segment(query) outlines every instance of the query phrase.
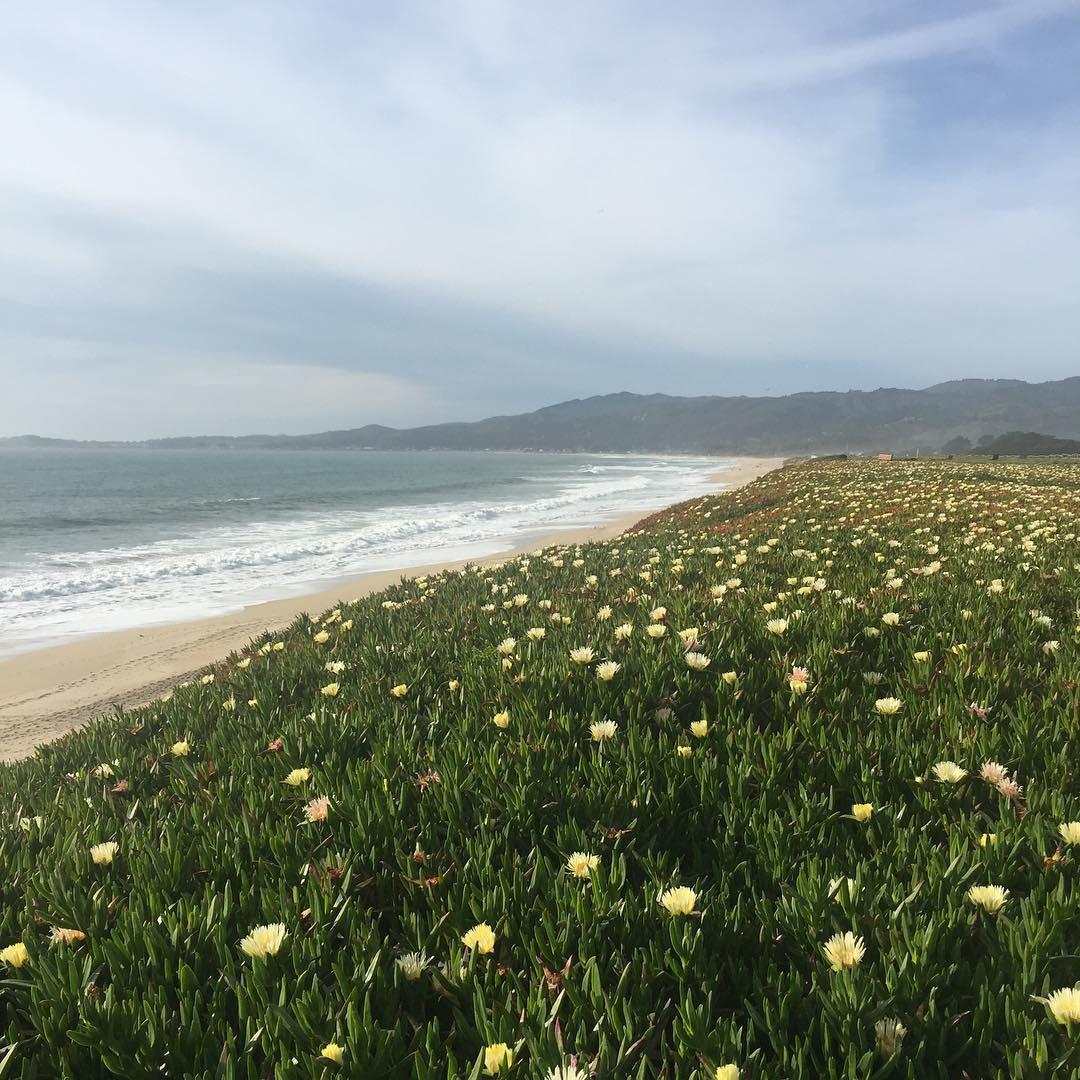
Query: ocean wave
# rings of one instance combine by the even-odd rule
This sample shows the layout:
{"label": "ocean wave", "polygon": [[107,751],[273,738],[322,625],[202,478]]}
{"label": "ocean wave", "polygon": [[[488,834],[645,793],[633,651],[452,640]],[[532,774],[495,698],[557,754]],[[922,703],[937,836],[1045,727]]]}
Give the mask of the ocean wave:
{"label": "ocean wave", "polygon": [[249,602],[256,591],[266,598],[311,583],[349,577],[369,569],[401,568],[442,558],[445,551],[468,555],[509,547],[521,535],[592,521],[632,508],[645,510],[708,490],[707,474],[716,467],[699,462],[665,463],[658,471],[650,460],[602,462],[595,471],[556,474],[549,478],[554,490],[537,498],[490,500],[490,490],[500,478],[492,478],[486,502],[476,497],[419,504],[345,509],[331,514],[321,505],[315,511],[281,520],[268,519],[189,529],[185,534],[138,544],[105,546],[92,550],[43,553],[0,581],[0,650],[11,647],[12,638],[50,626],[74,633],[105,625],[134,625],[159,619],[161,610],[197,616],[209,606],[222,611]]}

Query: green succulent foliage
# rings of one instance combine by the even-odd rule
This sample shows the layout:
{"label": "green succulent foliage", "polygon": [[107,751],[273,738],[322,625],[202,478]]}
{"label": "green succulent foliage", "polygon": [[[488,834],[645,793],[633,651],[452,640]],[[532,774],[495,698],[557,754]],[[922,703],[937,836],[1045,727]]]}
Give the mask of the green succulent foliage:
{"label": "green succulent foliage", "polygon": [[[0,1077],[169,1077],[280,1078],[341,1076],[462,1080],[483,1076],[485,1047],[506,1042],[514,1058],[499,1074],[543,1078],[564,1065],[596,1078],[711,1080],[728,1063],[744,1078],[1080,1077],[1079,1027],[1059,1022],[1045,998],[1080,981],[1080,848],[1067,844],[1059,826],[1080,819],[1078,644],[1080,469],[1071,465],[828,462],[792,465],[740,490],[673,507],[612,542],[548,548],[498,565],[408,580],[262,639],[153,705],[103,718],[0,771],[0,946],[26,945],[26,959],[8,949],[0,983]],[[255,927],[278,922],[287,932],[276,952],[250,957],[239,944]],[[824,945],[849,931],[866,946],[861,962],[834,971]],[[696,892],[692,914],[668,914],[659,895],[681,885]],[[970,901],[969,888],[992,883],[1009,891],[996,914]],[[463,935],[482,922],[495,932],[491,952],[465,947]],[[983,762],[999,762],[1018,787],[995,785],[980,775]],[[575,851],[598,855],[597,867],[578,878],[566,866]],[[955,783],[935,778],[943,760],[965,771]],[[597,742],[591,724],[615,721],[614,736]],[[94,861],[93,845],[116,843],[112,861]],[[688,649],[709,658],[702,671],[687,666]],[[582,664],[569,653],[587,645],[595,657]],[[596,674],[606,660],[620,665],[609,680]],[[869,820],[856,819],[853,804],[872,804]]]}

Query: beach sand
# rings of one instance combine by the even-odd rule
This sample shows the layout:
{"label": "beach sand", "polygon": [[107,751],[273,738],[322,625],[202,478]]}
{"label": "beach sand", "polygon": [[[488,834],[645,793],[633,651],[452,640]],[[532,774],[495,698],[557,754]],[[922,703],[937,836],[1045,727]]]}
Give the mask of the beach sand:
{"label": "beach sand", "polygon": [[[597,526],[538,534],[516,549],[487,557],[359,575],[324,591],[251,605],[232,613],[189,621],[106,633],[0,660],[0,760],[12,761],[30,755],[37,745],[53,740],[97,716],[110,712],[114,706],[134,707],[160,697],[195,672],[226,657],[266,631],[286,627],[301,613],[316,614],[390,586],[405,576],[413,577],[470,564],[491,565],[550,544],[582,543],[616,537],[642,518],[643,510]],[[724,491],[739,487],[783,464],[781,458],[737,458],[731,468],[718,471],[712,478]]]}

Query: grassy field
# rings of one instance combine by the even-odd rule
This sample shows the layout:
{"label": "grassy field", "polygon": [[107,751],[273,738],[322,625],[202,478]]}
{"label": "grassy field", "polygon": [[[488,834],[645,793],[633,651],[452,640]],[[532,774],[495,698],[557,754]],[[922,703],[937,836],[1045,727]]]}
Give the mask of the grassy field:
{"label": "grassy field", "polygon": [[545,550],[497,568],[410,581],[262,640],[154,706],[101,721],[0,772],[2,1077],[539,1077],[548,1078],[1080,1077],[1080,891],[1080,713],[1078,644],[1080,467],[1059,464],[818,462],[789,467],[739,491],[672,508],[616,542]]}

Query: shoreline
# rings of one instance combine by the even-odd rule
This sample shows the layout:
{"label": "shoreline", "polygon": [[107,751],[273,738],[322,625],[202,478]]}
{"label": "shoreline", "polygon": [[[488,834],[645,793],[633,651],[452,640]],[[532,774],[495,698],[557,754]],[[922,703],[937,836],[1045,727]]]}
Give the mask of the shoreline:
{"label": "shoreline", "polygon": [[[651,511],[629,511],[608,522],[575,528],[540,531],[512,549],[490,555],[359,574],[315,592],[258,602],[225,614],[109,632],[0,658],[0,761],[13,761],[31,755],[37,746],[57,738],[118,705],[131,708],[151,702],[194,673],[221,660],[266,631],[284,628],[305,612],[318,613],[385,588],[406,576],[430,575],[444,569],[459,569],[466,565],[494,565],[541,547],[607,540],[622,534]],[[783,458],[731,458],[732,466],[709,475],[720,490],[733,490],[782,465]]]}

